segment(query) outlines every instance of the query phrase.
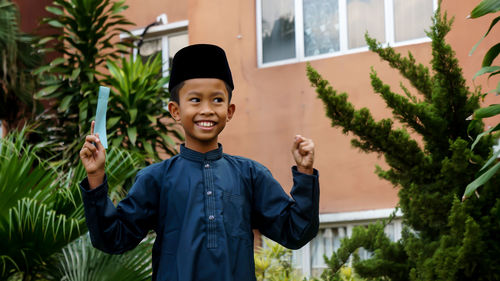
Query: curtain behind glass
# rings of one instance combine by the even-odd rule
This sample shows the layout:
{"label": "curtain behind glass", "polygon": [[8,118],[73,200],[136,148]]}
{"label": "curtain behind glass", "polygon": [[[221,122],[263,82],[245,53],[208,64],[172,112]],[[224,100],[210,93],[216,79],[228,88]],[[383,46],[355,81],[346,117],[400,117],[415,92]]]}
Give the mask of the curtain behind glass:
{"label": "curtain behind glass", "polygon": [[395,41],[398,42],[426,37],[425,30],[428,30],[432,23],[431,19],[433,12],[433,0],[394,0],[394,14],[395,36]]}
{"label": "curtain behind glass", "polygon": [[366,46],[364,35],[368,31],[369,35],[375,38],[380,42],[385,42],[385,35],[384,0],[347,0],[348,39],[348,48],[351,49]]}
{"label": "curtain behind glass", "polygon": [[312,56],[339,51],[340,47],[339,38],[339,21],[338,0],[307,0],[303,2],[304,32],[305,56]]}
{"label": "curtain behind glass", "polygon": [[295,48],[295,21],[294,0],[262,0],[262,39],[263,61],[264,63],[282,60],[296,57]]}

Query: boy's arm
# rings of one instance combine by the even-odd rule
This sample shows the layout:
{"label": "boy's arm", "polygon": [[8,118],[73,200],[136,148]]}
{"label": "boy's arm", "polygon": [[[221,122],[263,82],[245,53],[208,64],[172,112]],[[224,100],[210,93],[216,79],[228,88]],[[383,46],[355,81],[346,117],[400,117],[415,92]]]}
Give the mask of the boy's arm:
{"label": "boy's arm", "polygon": [[94,130],[95,122],[91,123],[91,134],[86,136],[86,140],[80,152],[80,157],[88,175],[80,184],[87,224],[93,245],[97,248],[108,253],[121,253],[135,247],[144,237],[153,226],[155,221],[156,207],[156,202],[157,196],[152,194],[147,194],[146,189],[151,193],[155,186],[151,176],[136,177],[134,185],[126,198],[120,202],[116,208],[107,195],[108,191],[108,187],[105,172],[105,150],[99,139],[99,135],[94,135]]}
{"label": "boy's arm", "polygon": [[255,184],[253,208],[254,214],[253,224],[264,235],[288,248],[297,249],[303,246],[317,235],[319,224],[319,176],[317,171],[312,167],[314,159],[314,143],[310,140],[297,135],[292,150],[297,166],[292,168],[293,180],[294,184],[290,193],[292,198],[287,195],[279,183],[274,179],[269,171],[263,167],[257,167]]}
{"label": "boy's arm", "polygon": [[157,219],[158,197],[158,186],[156,178],[151,172],[144,172],[144,170],[137,174],[134,184],[126,197],[115,207],[113,203],[107,195],[108,191],[108,187],[106,177],[101,185],[94,189],[90,189],[89,182],[87,178],[82,181],[80,185],[87,224],[94,247],[111,254],[119,254],[134,248],[147,234],[149,230],[155,228]]}

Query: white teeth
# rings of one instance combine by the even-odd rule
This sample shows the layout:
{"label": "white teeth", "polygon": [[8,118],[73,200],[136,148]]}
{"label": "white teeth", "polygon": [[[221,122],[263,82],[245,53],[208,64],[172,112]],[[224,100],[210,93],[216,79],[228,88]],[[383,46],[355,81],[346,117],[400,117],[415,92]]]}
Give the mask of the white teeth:
{"label": "white teeth", "polygon": [[199,125],[203,127],[210,127],[214,126],[214,122],[202,121],[203,122],[198,122],[198,126]]}

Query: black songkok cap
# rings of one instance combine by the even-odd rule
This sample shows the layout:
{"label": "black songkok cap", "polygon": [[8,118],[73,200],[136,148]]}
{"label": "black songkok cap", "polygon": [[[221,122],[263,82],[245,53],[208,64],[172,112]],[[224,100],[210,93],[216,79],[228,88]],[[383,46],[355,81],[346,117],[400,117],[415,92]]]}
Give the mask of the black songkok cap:
{"label": "black songkok cap", "polygon": [[186,80],[196,78],[217,78],[222,80],[228,84],[232,90],[234,87],[232,77],[228,62],[224,50],[218,46],[206,44],[198,44],[185,47],[177,52],[174,57],[170,74],[169,91],[172,91],[177,85]]}

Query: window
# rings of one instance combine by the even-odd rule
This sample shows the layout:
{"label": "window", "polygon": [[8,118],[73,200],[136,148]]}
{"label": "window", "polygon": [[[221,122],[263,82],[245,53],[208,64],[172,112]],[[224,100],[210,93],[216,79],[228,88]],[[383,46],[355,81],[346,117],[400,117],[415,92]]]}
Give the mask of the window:
{"label": "window", "polygon": [[[180,21],[151,27],[146,34],[139,52],[137,48],[134,51],[134,57],[140,56],[141,60],[145,62],[150,58],[157,55],[161,55],[163,63],[162,75],[167,77],[173,57],[177,51],[189,44],[187,28],[188,26],[188,21]],[[131,31],[133,35],[138,36],[142,35],[144,29]],[[129,37],[125,34],[121,34],[121,39],[126,39]]]}
{"label": "window", "polygon": [[[395,209],[383,209],[377,210],[320,215],[320,229],[316,237],[301,249],[293,251],[292,258],[293,268],[299,276],[310,277],[319,277],[327,267],[322,256],[326,255],[329,256],[341,246],[341,239],[351,236],[353,227],[367,225],[371,223],[375,223],[378,219],[388,218]],[[395,219],[385,227],[385,232],[392,241],[398,241],[401,237],[402,222],[400,218],[402,214],[398,212]],[[371,257],[371,253],[362,248],[357,251],[361,259],[367,259]]]}
{"label": "window", "polygon": [[257,0],[257,33],[259,66],[271,66],[311,59],[327,57],[366,50],[366,45],[364,36],[366,31],[379,41],[395,46],[428,41],[425,31],[431,24],[431,19],[437,0]]}

